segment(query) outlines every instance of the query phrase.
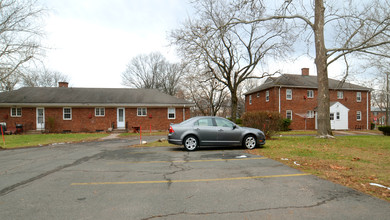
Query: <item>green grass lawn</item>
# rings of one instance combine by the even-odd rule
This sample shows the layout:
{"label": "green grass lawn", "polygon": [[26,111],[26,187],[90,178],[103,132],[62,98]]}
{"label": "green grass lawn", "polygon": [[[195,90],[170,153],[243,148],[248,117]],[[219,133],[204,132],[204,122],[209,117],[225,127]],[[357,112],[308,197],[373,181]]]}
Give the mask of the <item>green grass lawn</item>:
{"label": "green grass lawn", "polygon": [[333,139],[320,139],[308,136],[291,136],[287,137],[280,137],[268,140],[265,146],[249,152],[256,154],[261,155],[277,160],[290,166],[332,181],[341,184],[351,187],[364,192],[390,201],[390,190],[369,185],[369,183],[377,183],[385,186],[390,187],[390,137],[382,136],[344,136]]}
{"label": "green grass lawn", "polygon": [[27,147],[45,145],[56,143],[74,142],[94,140],[110,135],[103,133],[73,133],[71,134],[46,134],[24,135],[8,135],[4,136],[5,138],[5,147],[2,139],[0,146],[3,148],[9,149],[14,148]]}

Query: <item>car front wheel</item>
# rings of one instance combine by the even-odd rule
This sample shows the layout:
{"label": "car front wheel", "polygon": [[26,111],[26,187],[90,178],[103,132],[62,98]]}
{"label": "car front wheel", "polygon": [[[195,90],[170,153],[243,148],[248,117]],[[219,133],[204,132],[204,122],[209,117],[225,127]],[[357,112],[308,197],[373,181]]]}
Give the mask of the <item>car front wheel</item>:
{"label": "car front wheel", "polygon": [[184,147],[189,151],[194,151],[198,146],[198,141],[196,137],[191,135],[192,136],[187,136],[184,140]]}
{"label": "car front wheel", "polygon": [[257,145],[257,143],[256,139],[253,135],[249,135],[245,137],[244,140],[243,144],[245,148],[246,147],[248,149],[254,149]]}

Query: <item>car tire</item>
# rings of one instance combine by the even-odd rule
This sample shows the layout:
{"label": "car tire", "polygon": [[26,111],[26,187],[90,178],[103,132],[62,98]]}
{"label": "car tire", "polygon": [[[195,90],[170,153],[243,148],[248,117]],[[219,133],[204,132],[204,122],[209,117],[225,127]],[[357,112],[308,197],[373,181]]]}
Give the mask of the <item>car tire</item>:
{"label": "car tire", "polygon": [[257,145],[256,137],[252,135],[249,135],[245,136],[245,137],[243,141],[243,147],[244,147],[248,149],[254,149]]}
{"label": "car tire", "polygon": [[191,135],[186,137],[185,138],[183,142],[184,147],[189,151],[193,151],[197,149],[198,147],[198,140],[195,136]]}

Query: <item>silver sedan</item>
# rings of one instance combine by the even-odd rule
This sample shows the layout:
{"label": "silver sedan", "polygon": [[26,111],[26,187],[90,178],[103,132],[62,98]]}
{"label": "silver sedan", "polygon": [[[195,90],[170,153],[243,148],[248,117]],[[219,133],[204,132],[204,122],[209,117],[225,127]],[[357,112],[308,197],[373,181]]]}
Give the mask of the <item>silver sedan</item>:
{"label": "silver sedan", "polygon": [[252,128],[241,127],[226,119],[220,117],[206,116],[201,116],[192,118],[191,118],[179,124],[171,124],[168,136],[168,142],[172,144],[183,145],[189,151],[195,150],[200,146],[227,146],[225,145],[234,146],[242,145],[248,149],[252,149],[259,145],[265,145],[265,135],[261,130]]}

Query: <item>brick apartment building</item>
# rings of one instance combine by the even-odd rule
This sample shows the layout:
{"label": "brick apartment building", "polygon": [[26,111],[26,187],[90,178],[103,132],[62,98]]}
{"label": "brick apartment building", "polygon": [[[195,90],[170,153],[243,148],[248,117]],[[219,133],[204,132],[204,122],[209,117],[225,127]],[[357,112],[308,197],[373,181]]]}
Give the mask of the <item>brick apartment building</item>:
{"label": "brick apartment building", "polygon": [[190,117],[190,108],[193,104],[181,99],[168,95],[162,93],[156,90],[144,89],[112,88],[69,88],[67,83],[60,83],[60,87],[29,87],[23,88],[13,91],[0,93],[0,123],[6,124],[8,130],[15,131],[17,126],[23,126],[23,131],[35,130],[39,131],[60,132],[88,132],[105,131],[113,129],[125,130],[140,127],[144,130],[164,130],[168,129],[170,123],[178,123]]}
{"label": "brick apartment building", "polygon": [[[292,121],[290,128],[294,130],[313,130],[317,129],[316,113],[318,98],[318,89],[317,76],[309,76],[309,68],[302,68],[302,75],[283,74],[278,77],[270,77],[260,86],[250,91],[245,94],[245,107],[246,111],[276,111],[286,118],[290,118]],[[330,107],[330,117],[332,129],[338,130],[370,129],[370,118],[370,89],[365,87],[348,83],[341,83],[339,80],[329,79]]]}
{"label": "brick apartment building", "polygon": [[386,124],[386,109],[384,108],[375,107],[371,107],[371,115],[372,123],[376,124],[374,125],[377,126],[385,126]]}

